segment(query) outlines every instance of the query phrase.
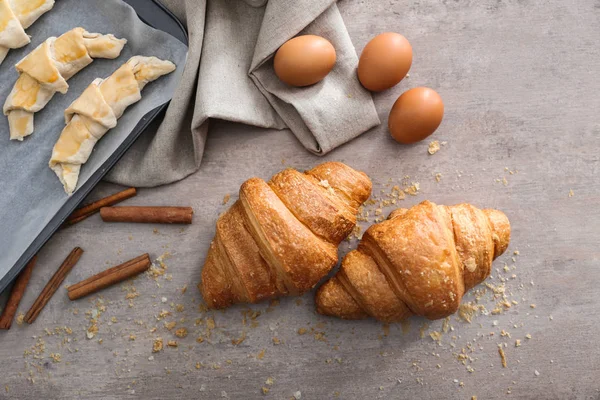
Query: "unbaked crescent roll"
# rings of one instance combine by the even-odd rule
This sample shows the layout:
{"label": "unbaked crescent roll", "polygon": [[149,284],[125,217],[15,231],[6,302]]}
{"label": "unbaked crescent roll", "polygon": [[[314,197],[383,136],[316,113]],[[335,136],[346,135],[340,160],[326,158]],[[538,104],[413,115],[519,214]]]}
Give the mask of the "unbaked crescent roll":
{"label": "unbaked crescent roll", "polygon": [[109,77],[105,79],[97,78],[85,90],[65,111],[65,121],[66,125],[53,149],[49,165],[58,177],[69,195],[75,190],[81,166],[87,161],[95,144],[109,129],[114,128],[127,107],[141,99],[141,91],[147,83],[151,82],[175,70],[175,64],[169,61],[161,60],[155,57],[134,56],[118,69]]}
{"label": "unbaked crescent roll", "polygon": [[102,58],[113,59],[119,56],[127,40],[119,39],[110,34],[106,35],[95,33],[90,33],[79,27],[73,29],[58,37],[50,37],[20,61],[15,66],[20,75],[5,102],[3,110],[8,119],[11,139],[21,140],[32,133],[34,128],[34,113],[43,109],[56,92],[67,93],[68,85],[66,81],[91,63],[94,58]]}
{"label": "unbaked crescent roll", "polygon": [[2,63],[7,54],[10,49],[16,49],[24,46],[30,43],[30,37],[25,33],[25,29],[32,25],[38,18],[51,9],[54,5],[54,0],[0,0],[0,65]]}

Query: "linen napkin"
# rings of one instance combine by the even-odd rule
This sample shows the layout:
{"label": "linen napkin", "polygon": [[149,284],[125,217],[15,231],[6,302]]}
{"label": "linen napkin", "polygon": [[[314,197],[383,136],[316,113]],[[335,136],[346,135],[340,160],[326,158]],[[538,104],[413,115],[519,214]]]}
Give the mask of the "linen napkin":
{"label": "linen napkin", "polygon": [[[165,0],[165,5],[186,24],[189,32],[189,54],[183,77],[161,123],[157,123],[144,133],[108,175],[107,180],[126,185],[139,186],[154,186],[179,180],[196,171],[200,166],[210,119],[215,118],[267,128],[290,129],[307,150],[319,155],[324,154],[380,123],[370,93],[361,86],[356,76],[357,56],[334,0],[177,0]],[[310,87],[295,88],[282,83],[276,76],[273,69],[273,55],[282,44],[299,34],[314,34],[324,37],[332,43],[337,52],[337,60],[334,68],[324,80]]]}

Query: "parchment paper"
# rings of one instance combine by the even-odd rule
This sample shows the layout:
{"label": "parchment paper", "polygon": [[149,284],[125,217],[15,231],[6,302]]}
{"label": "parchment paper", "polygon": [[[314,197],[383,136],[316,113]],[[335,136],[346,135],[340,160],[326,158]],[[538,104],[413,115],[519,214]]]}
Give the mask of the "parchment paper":
{"label": "parchment paper", "polygon": [[111,33],[120,38],[126,38],[128,42],[119,58],[112,60],[97,59],[90,65],[68,81],[69,89],[66,95],[57,94],[43,110],[35,114],[35,132],[22,142],[9,140],[8,120],[0,113],[0,280],[4,277],[52,218],[68,200],[61,183],[48,165],[52,149],[64,126],[63,110],[97,77],[107,77],[133,55],[154,56],[174,62],[178,70],[147,85],[142,93],[142,100],[128,108],[118,122],[118,126],[110,131],[97,143],[91,156],[82,169],[79,179],[78,188],[103,164],[127,137],[145,114],[160,105],[170,100],[184,68],[188,48],[172,36],[152,28],[140,21],[132,8],[119,0],[58,0],[54,8],[28,30],[28,34],[32,36],[32,43],[21,49],[11,51],[0,68],[0,105],[3,105],[18,75],[13,65],[50,36],[58,36],[75,27],[81,26],[90,32]]}

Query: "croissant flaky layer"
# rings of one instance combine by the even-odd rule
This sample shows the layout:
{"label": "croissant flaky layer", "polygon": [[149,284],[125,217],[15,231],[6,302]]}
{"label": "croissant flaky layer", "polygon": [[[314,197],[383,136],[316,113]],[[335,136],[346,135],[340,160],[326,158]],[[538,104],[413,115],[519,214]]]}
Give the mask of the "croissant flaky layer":
{"label": "croissant flaky layer", "polygon": [[241,186],[238,201],[218,219],[215,237],[212,242],[202,272],[202,279],[199,288],[208,306],[214,308],[223,308],[236,303],[254,303],[265,299],[286,295],[297,295],[308,291],[337,264],[337,246],[355,227],[358,207],[370,197],[371,183],[367,176],[341,163],[327,162],[304,173],[291,169],[287,169],[273,176],[268,183],[258,178],[249,179]]}
{"label": "croissant flaky layer", "polygon": [[318,289],[316,296],[317,311],[322,314],[348,319],[360,319],[370,317],[386,322],[397,322],[414,314],[431,319],[443,318],[457,311],[464,293],[487,278],[491,271],[492,261],[506,250],[510,239],[510,225],[505,213],[490,209],[481,210],[469,204],[442,206],[426,201],[409,209],[399,209],[392,212],[387,220],[372,226],[365,232],[357,250],[350,252],[344,259],[338,273]]}

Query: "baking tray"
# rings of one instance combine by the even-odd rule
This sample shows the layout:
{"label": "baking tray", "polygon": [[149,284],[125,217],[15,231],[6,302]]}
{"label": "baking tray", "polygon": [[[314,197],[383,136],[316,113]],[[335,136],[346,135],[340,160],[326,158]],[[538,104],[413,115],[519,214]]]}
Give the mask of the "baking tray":
{"label": "baking tray", "polygon": [[[111,168],[122,156],[148,126],[151,122],[164,115],[168,101],[144,115],[134,129],[118,148],[82,186],[78,188],[54,217],[49,222],[10,270],[0,280],[0,294],[9,285],[30,260],[50,238],[53,234],[99,182]],[[122,0],[132,7],[143,22],[152,27],[166,32],[188,46],[188,38],[186,29],[178,19],[163,5],[157,0]]]}

